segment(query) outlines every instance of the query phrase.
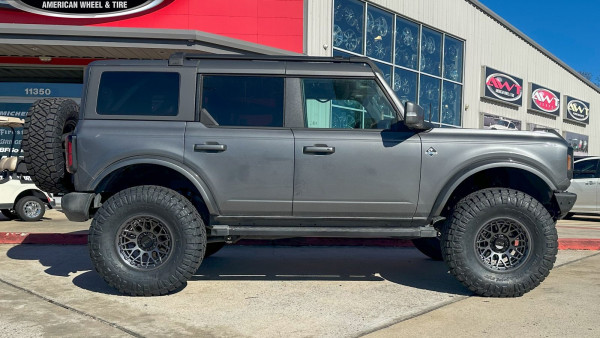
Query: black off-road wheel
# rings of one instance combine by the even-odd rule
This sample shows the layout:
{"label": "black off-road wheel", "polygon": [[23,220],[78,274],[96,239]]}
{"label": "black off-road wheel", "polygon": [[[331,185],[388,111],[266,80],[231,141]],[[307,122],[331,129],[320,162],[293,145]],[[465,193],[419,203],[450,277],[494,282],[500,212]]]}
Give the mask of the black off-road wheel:
{"label": "black off-road wheel", "polygon": [[542,204],[527,194],[510,189],[495,188],[477,191],[464,198],[457,204],[442,233],[442,253],[452,275],[472,291],[481,296],[500,297],[517,297],[535,288],[547,277],[555,261],[558,248],[558,238],[554,220]]}
{"label": "black off-road wheel", "polygon": [[61,98],[48,98],[36,101],[30,108],[25,121],[22,145],[24,152],[24,160],[29,175],[35,184],[44,191],[52,193],[67,193],[73,190],[71,177],[66,170],[65,161],[64,136],[74,130],[78,121],[79,106],[73,100]]}
{"label": "black off-road wheel", "polygon": [[31,222],[38,221],[44,216],[45,212],[45,204],[38,198],[34,196],[25,196],[18,200],[15,206],[15,212],[21,220],[27,222]]}
{"label": "black off-road wheel", "polygon": [[15,212],[14,210],[6,209],[2,209],[0,212],[7,218],[11,220],[18,218],[18,216]]}
{"label": "black off-road wheel", "polygon": [[91,259],[96,270],[108,284],[125,294],[133,296],[145,296],[164,295],[179,288],[191,278],[201,264],[206,246],[206,231],[201,217],[195,207],[184,197],[171,189],[155,186],[139,186],[124,190],[110,197],[97,212],[91,225],[88,240]]}
{"label": "black off-road wheel", "polygon": [[421,252],[433,260],[438,261],[443,260],[440,238],[436,237],[434,238],[418,238],[412,240],[413,245]]}
{"label": "black off-road wheel", "polygon": [[207,243],[206,248],[206,250],[204,256],[205,258],[211,256],[221,250],[226,244],[225,242],[215,242],[211,243]]}

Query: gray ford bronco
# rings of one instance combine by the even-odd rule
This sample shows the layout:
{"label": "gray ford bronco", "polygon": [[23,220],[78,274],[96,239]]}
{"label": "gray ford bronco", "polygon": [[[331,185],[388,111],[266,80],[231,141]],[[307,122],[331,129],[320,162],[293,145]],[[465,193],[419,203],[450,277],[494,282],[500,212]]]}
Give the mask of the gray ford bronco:
{"label": "gray ford bronco", "polygon": [[71,99],[42,99],[30,108],[24,134],[25,161],[36,185],[50,192],[65,193],[61,207],[72,222],[93,219],[89,233],[89,251],[96,270],[109,284],[125,294],[142,296],[163,295],[179,288],[198,270],[203,258],[242,238],[338,237],[355,238],[411,238],[417,248],[433,259],[444,259],[453,275],[472,291],[483,296],[509,297],[522,295],[541,283],[553,266],[557,252],[556,222],[570,210],[577,196],[566,192],[573,172],[572,149],[562,137],[549,132],[523,132],[433,128],[425,121],[423,108],[411,103],[402,104],[369,58],[345,58],[196,55],[178,53],[163,61],[95,61],[87,67],[81,109]]}

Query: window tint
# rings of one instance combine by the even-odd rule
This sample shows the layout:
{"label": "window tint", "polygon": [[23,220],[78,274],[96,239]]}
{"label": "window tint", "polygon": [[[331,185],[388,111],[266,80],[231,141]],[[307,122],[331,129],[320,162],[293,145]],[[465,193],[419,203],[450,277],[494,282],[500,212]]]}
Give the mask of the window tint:
{"label": "window tint", "polygon": [[104,72],[101,77],[97,103],[97,113],[101,115],[111,115],[176,116],[178,112],[180,77],[179,73],[165,72]]}
{"label": "window tint", "polygon": [[305,127],[314,128],[359,129],[388,129],[395,120],[395,112],[374,79],[302,79],[304,99],[305,121]]}
{"label": "window tint", "polygon": [[597,174],[597,169],[599,160],[595,159],[596,160],[585,160],[574,163],[574,167],[573,178],[575,179],[579,179],[594,178],[598,177]]}
{"label": "window tint", "polygon": [[202,114],[210,115],[210,119],[215,125],[228,126],[283,127],[283,119],[284,79],[275,77],[241,76],[204,76],[202,86]]}

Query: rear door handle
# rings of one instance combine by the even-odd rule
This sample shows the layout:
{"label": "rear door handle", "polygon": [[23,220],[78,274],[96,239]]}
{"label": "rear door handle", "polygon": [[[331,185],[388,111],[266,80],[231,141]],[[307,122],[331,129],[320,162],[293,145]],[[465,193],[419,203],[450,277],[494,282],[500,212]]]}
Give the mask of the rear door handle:
{"label": "rear door handle", "polygon": [[304,146],[303,149],[303,153],[308,154],[333,154],[335,151],[335,147],[332,147],[324,145],[317,145],[313,146]]}
{"label": "rear door handle", "polygon": [[197,152],[222,152],[227,150],[227,146],[223,144],[213,143],[208,143],[204,144],[195,144],[194,147],[194,151]]}

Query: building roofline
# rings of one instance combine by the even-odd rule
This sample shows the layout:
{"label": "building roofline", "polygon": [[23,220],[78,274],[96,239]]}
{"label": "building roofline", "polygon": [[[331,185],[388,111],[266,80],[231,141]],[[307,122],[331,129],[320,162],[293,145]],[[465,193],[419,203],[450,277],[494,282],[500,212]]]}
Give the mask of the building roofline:
{"label": "building roofline", "polygon": [[529,44],[551,59],[556,63],[575,76],[594,90],[600,94],[600,88],[591,81],[584,77],[578,72],[547,50],[507,21],[477,0],[465,0],[486,14]]}
{"label": "building roofline", "polygon": [[25,39],[34,44],[37,39],[40,43],[46,40],[69,40],[78,42],[85,41],[96,41],[106,43],[118,43],[122,42],[152,44],[160,45],[164,44],[173,47],[178,44],[186,46],[195,45],[200,45],[217,48],[222,53],[226,51],[233,53],[246,53],[276,55],[300,55],[293,52],[237,39],[195,30],[163,29],[132,28],[89,26],[57,25],[22,24],[0,23],[0,30],[2,34],[1,40],[14,39]]}

